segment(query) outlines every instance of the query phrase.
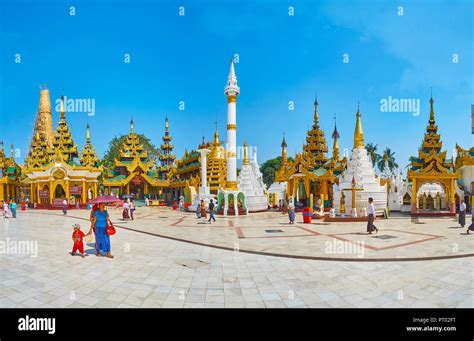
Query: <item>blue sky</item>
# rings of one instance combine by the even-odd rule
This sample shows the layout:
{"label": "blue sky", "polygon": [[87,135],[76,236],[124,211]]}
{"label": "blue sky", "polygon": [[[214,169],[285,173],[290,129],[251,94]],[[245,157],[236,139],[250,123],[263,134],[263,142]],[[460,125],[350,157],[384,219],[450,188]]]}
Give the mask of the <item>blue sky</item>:
{"label": "blue sky", "polygon": [[[6,1],[0,3],[0,138],[7,145],[14,143],[23,154],[17,160],[22,163],[27,150],[38,105],[40,84],[48,84],[53,100],[60,97],[62,87],[67,98],[95,99],[95,116],[71,112],[66,115],[76,143],[82,148],[85,138],[85,124],[90,123],[93,143],[101,157],[113,136],[128,132],[130,117],[134,118],[136,131],[147,135],[158,146],[164,131],[164,118],[168,116],[176,154],[180,159],[185,149],[195,149],[204,134],[208,141],[214,132],[214,121],[218,121],[221,139],[225,141],[226,101],[223,92],[232,55],[239,54],[236,71],[241,91],[237,105],[237,141],[240,146],[245,141],[258,148],[259,162],[280,155],[281,134],[286,133],[289,155],[302,149],[307,130],[312,124],[314,95],[318,93],[320,121],[330,145],[335,113],[341,138],[339,147],[351,149],[358,100],[360,105],[366,142],[391,147],[400,165],[406,165],[409,156],[417,154],[428,119],[430,86],[433,90],[436,116],[445,148],[450,157],[456,142],[466,148],[474,145],[470,125],[470,107],[473,102],[473,4],[469,0],[353,1],[141,1]],[[421,100],[420,116],[409,113],[380,112],[380,100],[388,97]],[[185,16],[179,16],[179,6],[184,6]],[[21,63],[15,63],[15,54],[21,54]],[[343,54],[349,54],[349,63],[343,63]],[[185,101],[185,110],[179,110],[179,101]],[[130,54],[130,63],[124,63],[125,53]],[[70,6],[75,6],[75,16],[70,16]],[[289,15],[289,6],[294,6],[294,16]],[[290,100],[294,103],[294,111],[288,109]],[[54,112],[54,127],[60,114]],[[458,63],[453,63],[453,54],[458,55]],[[399,15],[399,6],[403,6],[403,16]]]}

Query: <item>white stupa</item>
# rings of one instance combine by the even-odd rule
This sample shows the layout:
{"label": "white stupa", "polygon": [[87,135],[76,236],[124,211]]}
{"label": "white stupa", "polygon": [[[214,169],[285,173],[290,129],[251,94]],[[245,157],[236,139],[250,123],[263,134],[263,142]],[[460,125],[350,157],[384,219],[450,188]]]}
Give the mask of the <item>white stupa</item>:
{"label": "white stupa", "polygon": [[[359,108],[356,114],[356,124],[354,136],[354,146],[351,157],[348,163],[347,168],[340,180],[339,184],[334,191],[334,204],[336,212],[340,212],[340,203],[343,190],[345,197],[345,210],[346,214],[352,214],[356,216],[362,216],[366,215],[366,210],[368,203],[368,198],[372,197],[374,200],[374,205],[378,214],[382,213],[387,207],[387,192],[386,185],[380,186],[380,178],[377,177],[371,161],[364,144],[364,137],[362,129],[361,116]],[[355,193],[355,213],[352,209],[352,193]],[[353,187],[353,178],[355,182],[356,191],[350,191]]]}
{"label": "white stupa", "polygon": [[268,201],[262,175],[260,171],[256,157],[256,152],[254,152],[254,157],[251,164],[248,157],[248,145],[244,142],[244,157],[242,166],[237,180],[239,189],[245,194],[246,205],[249,212],[253,212],[264,211],[268,209]]}

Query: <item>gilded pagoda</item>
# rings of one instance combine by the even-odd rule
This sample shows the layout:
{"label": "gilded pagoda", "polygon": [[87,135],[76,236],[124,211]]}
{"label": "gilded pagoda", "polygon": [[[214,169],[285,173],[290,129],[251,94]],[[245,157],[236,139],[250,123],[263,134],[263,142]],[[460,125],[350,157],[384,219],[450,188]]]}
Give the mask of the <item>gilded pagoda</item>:
{"label": "gilded pagoda", "polygon": [[149,158],[146,150],[140,141],[140,137],[134,132],[134,124],[133,119],[130,122],[130,131],[122,145],[120,152],[120,158],[114,160],[114,165],[112,169],[107,170],[107,174],[103,181],[103,185],[109,195],[113,193],[119,196],[128,195],[141,199],[150,195],[157,197],[161,194],[163,189],[169,186],[169,180],[160,178],[156,170],[153,159]]}
{"label": "gilded pagoda", "polygon": [[8,200],[12,199],[19,202],[19,194],[20,176],[21,170],[15,161],[14,156],[14,148],[12,144],[11,146],[10,157],[6,157],[4,150],[3,142],[0,142],[0,201]]}
{"label": "gilded pagoda", "polygon": [[289,196],[294,198],[297,205],[313,207],[313,201],[319,199],[324,208],[328,208],[332,205],[333,197],[333,185],[338,183],[338,176],[344,172],[348,161],[345,157],[341,159],[339,152],[339,135],[336,124],[332,136],[334,140],[332,158],[327,158],[328,148],[324,132],[321,128],[319,122],[318,102],[316,98],[314,105],[313,124],[311,129],[307,133],[306,142],[303,146],[302,153],[296,153],[294,161],[288,162],[286,150],[287,145],[284,139],[282,143],[282,158],[279,170],[276,172],[275,181],[280,182],[287,182],[287,192]]}
{"label": "gilded pagoda", "polygon": [[166,175],[175,161],[175,155],[171,154],[174,147],[171,142],[172,138],[169,132],[169,126],[168,117],[165,120],[165,134],[162,138],[163,142],[160,148],[160,154],[159,158],[161,165],[157,168],[158,174],[159,179],[166,179]]}
{"label": "gilded pagoda", "polygon": [[74,142],[66,120],[64,96],[61,97],[60,116],[57,127],[53,134],[50,133],[52,124],[49,93],[41,89],[39,112],[35,124],[35,131],[30,146],[30,150],[25,160],[22,172],[27,176],[23,181],[23,185],[29,186],[31,202],[37,207],[60,207],[65,198],[71,205],[85,206],[87,201],[98,195],[98,178],[101,172],[97,156],[91,144],[89,128],[87,126],[86,141],[79,162],[75,159],[79,158],[78,147]]}
{"label": "gilded pagoda", "polygon": [[459,172],[456,172],[453,161],[446,159],[446,151],[442,151],[442,142],[435,119],[434,108],[434,101],[432,96],[430,99],[430,111],[429,120],[421,147],[418,152],[418,157],[412,157],[411,162],[411,167],[408,171],[408,179],[412,184],[412,206],[411,210],[412,214],[421,214],[418,211],[418,193],[421,187],[426,184],[435,183],[440,185],[444,188],[446,196],[446,202],[449,208],[450,214],[455,214],[455,210],[456,180],[460,178]]}

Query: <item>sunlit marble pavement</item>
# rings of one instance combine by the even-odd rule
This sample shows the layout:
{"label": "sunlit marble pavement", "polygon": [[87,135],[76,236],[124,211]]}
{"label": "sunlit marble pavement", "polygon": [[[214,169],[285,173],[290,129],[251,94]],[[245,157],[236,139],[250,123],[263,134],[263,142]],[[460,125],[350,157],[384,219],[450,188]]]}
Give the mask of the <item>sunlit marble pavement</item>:
{"label": "sunlit marble pavement", "polygon": [[[342,239],[357,238],[365,228],[363,223],[341,226],[336,224],[324,225],[297,224],[310,231],[311,236],[268,237],[253,228],[287,229],[286,217],[275,213],[267,213],[241,218],[218,218],[218,223],[210,225],[199,222],[191,215],[166,209],[150,208],[138,208],[135,222],[119,221],[120,210],[110,209],[111,217],[118,226],[116,235],[112,237],[112,249],[115,259],[92,256],[92,246],[86,246],[87,258],[70,256],[72,223],[80,223],[83,230],[88,231],[87,211],[70,211],[65,218],[59,211],[37,211],[19,212],[17,219],[3,219],[0,228],[0,242],[37,241],[38,255],[0,253],[0,307],[286,307],[474,307],[474,286],[473,257],[433,260],[407,261],[334,261],[267,256],[239,251],[257,245],[264,252],[300,253],[314,256],[328,254],[323,252],[300,252],[299,247],[310,249],[319,246],[313,242],[325,234],[355,233],[347,235]],[[368,254],[398,250],[404,257],[416,255],[415,251],[400,251],[425,244],[419,249],[422,256],[435,254],[447,256],[445,252],[429,245],[443,240],[451,244],[451,252],[468,253],[472,248],[473,236],[463,235],[452,219],[419,220],[430,224],[412,224],[411,219],[398,218],[393,220],[377,221],[381,233],[399,236],[401,242],[414,241],[403,232],[419,232],[442,237],[395,248],[381,249],[395,244],[393,237],[384,244],[370,240],[371,246],[382,250],[365,249]],[[228,250],[194,244],[138,232],[147,231],[172,237],[232,248]],[[239,238],[235,226],[242,227],[244,238]]]}

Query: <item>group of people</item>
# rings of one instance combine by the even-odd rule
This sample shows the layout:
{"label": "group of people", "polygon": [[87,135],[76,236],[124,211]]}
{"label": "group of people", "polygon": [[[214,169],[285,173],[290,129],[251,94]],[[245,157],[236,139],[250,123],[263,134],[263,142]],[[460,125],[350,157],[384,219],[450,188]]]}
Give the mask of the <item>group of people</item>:
{"label": "group of people", "polygon": [[12,199],[9,200],[11,201],[4,200],[2,204],[3,216],[5,218],[16,218],[17,209],[17,205],[15,201]]}
{"label": "group of people", "polygon": [[[198,219],[204,218],[207,219],[206,209],[206,205],[204,200],[201,200],[200,205],[201,206],[196,208],[196,215]],[[214,215],[215,205],[212,198],[210,201],[208,207],[210,217],[209,218],[208,222],[211,223],[211,220],[215,222],[216,220]]]}
{"label": "group of people", "polygon": [[134,220],[134,213],[136,209],[135,203],[129,198],[124,202],[123,207],[123,211],[122,216],[124,220]]}
{"label": "group of people", "polygon": [[111,254],[110,236],[107,233],[107,226],[112,224],[104,203],[99,204],[96,204],[92,207],[90,217],[91,225],[87,234],[83,233],[79,224],[74,224],[73,227],[74,230],[72,235],[73,247],[71,254],[74,256],[78,251],[81,257],[85,257],[83,238],[92,234],[93,233],[95,237],[95,243],[94,245],[96,256],[105,256],[108,258],[115,258]]}

